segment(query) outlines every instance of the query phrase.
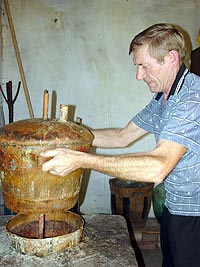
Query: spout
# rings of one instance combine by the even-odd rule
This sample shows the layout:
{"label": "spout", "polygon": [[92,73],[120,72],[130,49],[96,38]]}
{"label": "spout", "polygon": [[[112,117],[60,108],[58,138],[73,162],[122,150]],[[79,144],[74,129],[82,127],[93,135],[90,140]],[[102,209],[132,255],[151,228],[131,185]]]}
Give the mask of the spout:
{"label": "spout", "polygon": [[45,89],[43,99],[43,120],[47,120],[48,118],[48,107],[49,95],[48,90]]}

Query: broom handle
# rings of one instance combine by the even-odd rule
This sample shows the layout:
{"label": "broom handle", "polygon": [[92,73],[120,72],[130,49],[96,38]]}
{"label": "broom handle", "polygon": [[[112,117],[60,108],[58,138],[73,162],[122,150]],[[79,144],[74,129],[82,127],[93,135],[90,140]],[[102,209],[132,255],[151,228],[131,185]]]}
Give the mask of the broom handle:
{"label": "broom handle", "polygon": [[29,114],[31,118],[34,118],[33,110],[32,107],[28,90],[25,78],[24,72],[20,55],[17,42],[14,28],[10,11],[9,5],[7,0],[4,0],[4,3],[7,15],[10,28],[12,39],[14,47],[17,60],[19,69],[22,82],[27,103],[29,111]]}

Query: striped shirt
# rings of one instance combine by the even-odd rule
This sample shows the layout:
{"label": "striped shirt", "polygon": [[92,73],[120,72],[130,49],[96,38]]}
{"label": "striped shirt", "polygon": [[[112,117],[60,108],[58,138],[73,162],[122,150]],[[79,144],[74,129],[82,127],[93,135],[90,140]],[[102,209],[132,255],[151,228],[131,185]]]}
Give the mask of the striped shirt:
{"label": "striped shirt", "polygon": [[165,105],[163,105],[163,93],[155,94],[149,104],[133,118],[133,122],[145,130],[154,134],[156,142],[162,139],[168,140],[182,145],[187,148],[187,151],[175,167],[166,178],[165,181],[166,196],[165,205],[171,214],[191,216],[200,216],[200,77],[188,71],[184,64],[180,68]]}

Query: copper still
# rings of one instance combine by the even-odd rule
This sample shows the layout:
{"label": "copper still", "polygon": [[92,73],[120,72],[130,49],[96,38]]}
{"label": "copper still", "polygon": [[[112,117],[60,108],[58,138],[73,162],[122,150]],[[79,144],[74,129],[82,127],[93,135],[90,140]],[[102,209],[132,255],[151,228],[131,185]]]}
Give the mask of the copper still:
{"label": "copper still", "polygon": [[40,156],[40,152],[57,147],[63,147],[86,152],[89,150],[93,137],[89,130],[77,123],[66,121],[65,106],[62,106],[60,113],[61,115],[60,119],[50,119],[43,113],[43,119],[31,119],[23,120],[12,123],[0,128],[0,170],[2,185],[2,191],[5,205],[8,209],[17,213],[17,215],[11,218],[7,224],[7,232],[12,244],[16,248],[22,253],[39,256],[44,256],[51,253],[63,250],[80,242],[83,228],[83,221],[80,215],[73,213],[69,211],[77,202],[81,185],[81,181],[83,170],[79,169],[66,176],[62,177],[53,175],[48,172],[43,172],[41,166],[45,159]]}

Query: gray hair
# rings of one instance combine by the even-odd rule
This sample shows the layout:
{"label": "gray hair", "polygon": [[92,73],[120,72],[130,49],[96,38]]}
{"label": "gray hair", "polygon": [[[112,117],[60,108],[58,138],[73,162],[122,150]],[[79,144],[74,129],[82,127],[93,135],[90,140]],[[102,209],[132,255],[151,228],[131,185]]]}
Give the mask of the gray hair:
{"label": "gray hair", "polygon": [[169,51],[173,50],[177,51],[179,56],[180,62],[184,60],[186,52],[185,45],[185,40],[183,35],[180,30],[177,29],[174,25],[165,23],[161,23],[159,24],[155,24],[153,25],[136,35],[130,43],[129,54],[134,53],[137,49],[139,47],[144,45],[148,45],[149,51],[150,56],[157,59],[159,61],[157,62],[162,62],[165,56]]}

